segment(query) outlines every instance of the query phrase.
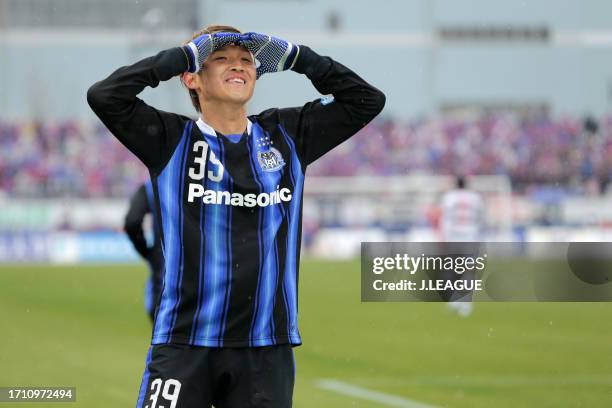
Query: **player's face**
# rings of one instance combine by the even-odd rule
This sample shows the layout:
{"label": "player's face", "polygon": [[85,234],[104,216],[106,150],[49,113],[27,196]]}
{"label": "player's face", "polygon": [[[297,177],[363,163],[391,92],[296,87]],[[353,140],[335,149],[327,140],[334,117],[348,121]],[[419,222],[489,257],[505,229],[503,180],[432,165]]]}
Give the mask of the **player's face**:
{"label": "player's face", "polygon": [[202,93],[205,99],[214,102],[220,101],[227,102],[234,102],[238,104],[245,104],[253,95],[256,78],[256,69],[254,60],[250,52],[240,46],[230,45],[220,50],[213,52],[205,61],[199,75],[201,80],[201,85]]}

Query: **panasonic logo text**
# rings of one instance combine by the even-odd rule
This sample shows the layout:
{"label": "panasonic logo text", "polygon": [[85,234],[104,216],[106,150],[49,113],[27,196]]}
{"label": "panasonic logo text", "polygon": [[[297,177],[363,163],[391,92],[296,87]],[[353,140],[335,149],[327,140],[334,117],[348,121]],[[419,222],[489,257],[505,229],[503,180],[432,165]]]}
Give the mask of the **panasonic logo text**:
{"label": "panasonic logo text", "polygon": [[269,192],[243,194],[237,192],[231,193],[228,191],[205,190],[201,184],[189,183],[188,202],[194,202],[196,198],[200,198],[204,204],[211,204],[228,205],[240,207],[253,207],[257,206],[262,207],[278,204],[282,202],[289,202],[292,198],[292,194],[290,189],[285,187],[281,188],[277,187],[275,191]]}

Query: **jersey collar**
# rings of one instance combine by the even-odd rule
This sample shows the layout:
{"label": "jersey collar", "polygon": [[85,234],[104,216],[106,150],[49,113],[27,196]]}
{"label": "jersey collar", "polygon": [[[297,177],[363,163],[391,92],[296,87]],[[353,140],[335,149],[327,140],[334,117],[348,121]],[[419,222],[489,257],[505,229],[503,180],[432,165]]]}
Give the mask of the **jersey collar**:
{"label": "jersey collar", "polygon": [[[216,137],[217,135],[216,131],[209,125],[205,122],[203,120],[200,116],[196,122],[196,123],[201,132]],[[252,128],[252,123],[247,117],[247,134],[251,136]]]}

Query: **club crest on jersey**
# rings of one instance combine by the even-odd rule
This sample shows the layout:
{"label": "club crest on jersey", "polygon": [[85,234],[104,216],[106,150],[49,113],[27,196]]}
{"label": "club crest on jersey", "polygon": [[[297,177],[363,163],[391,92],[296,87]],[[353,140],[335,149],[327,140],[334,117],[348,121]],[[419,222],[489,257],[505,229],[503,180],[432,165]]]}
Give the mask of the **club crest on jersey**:
{"label": "club crest on jersey", "polygon": [[285,163],[281,154],[276,148],[271,148],[266,151],[258,151],[258,160],[259,164],[263,171],[270,172],[276,171],[281,169],[285,164]]}

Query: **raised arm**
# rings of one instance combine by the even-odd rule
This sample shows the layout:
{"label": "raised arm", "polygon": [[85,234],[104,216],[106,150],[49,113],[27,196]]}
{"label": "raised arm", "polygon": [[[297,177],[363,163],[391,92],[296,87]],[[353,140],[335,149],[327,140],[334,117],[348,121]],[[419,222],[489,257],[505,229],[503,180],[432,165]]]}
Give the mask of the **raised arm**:
{"label": "raised arm", "polygon": [[333,99],[329,98],[320,99],[306,104],[299,111],[295,125],[298,139],[301,145],[308,165],[355,134],[381,112],[385,103],[385,95],[379,90],[365,81],[350,69],[328,57],[323,57],[305,46],[300,46],[300,51],[293,70],[307,76],[318,91],[324,95],[332,95]]}
{"label": "raised arm", "polygon": [[132,65],[119,68],[108,77],[90,87],[87,94],[87,100],[92,109],[115,136],[150,168],[161,168],[171,156],[181,136],[188,118],[153,108],[136,96],[147,87],[156,88],[161,83],[185,72],[197,72],[208,55],[216,49],[237,41],[240,35],[234,33],[217,33],[213,35],[207,34],[201,35],[182,47],[177,47],[162,51],[153,57],[146,58]]}
{"label": "raised arm", "polygon": [[334,96],[332,98],[320,99],[309,103],[299,108],[283,109],[279,111],[282,121],[291,135],[297,139],[299,149],[306,166],[353,135],[380,113],[385,103],[385,97],[383,93],[365,81],[350,69],[328,57],[323,57],[304,45],[297,46],[282,39],[258,33],[247,33],[242,36],[242,41],[260,62],[258,76],[268,73],[282,71],[290,69],[298,73],[306,75],[321,94]]}
{"label": "raised arm", "polygon": [[187,71],[188,67],[188,58],[183,48],[178,47],[162,51],[153,57],[146,58],[132,65],[119,68],[109,76],[91,86],[87,93],[87,99],[91,108],[112,133],[149,168],[160,168],[171,155],[179,139],[186,119],[178,115],[161,111],[148,105],[136,96],[148,86],[154,88],[161,82]]}

